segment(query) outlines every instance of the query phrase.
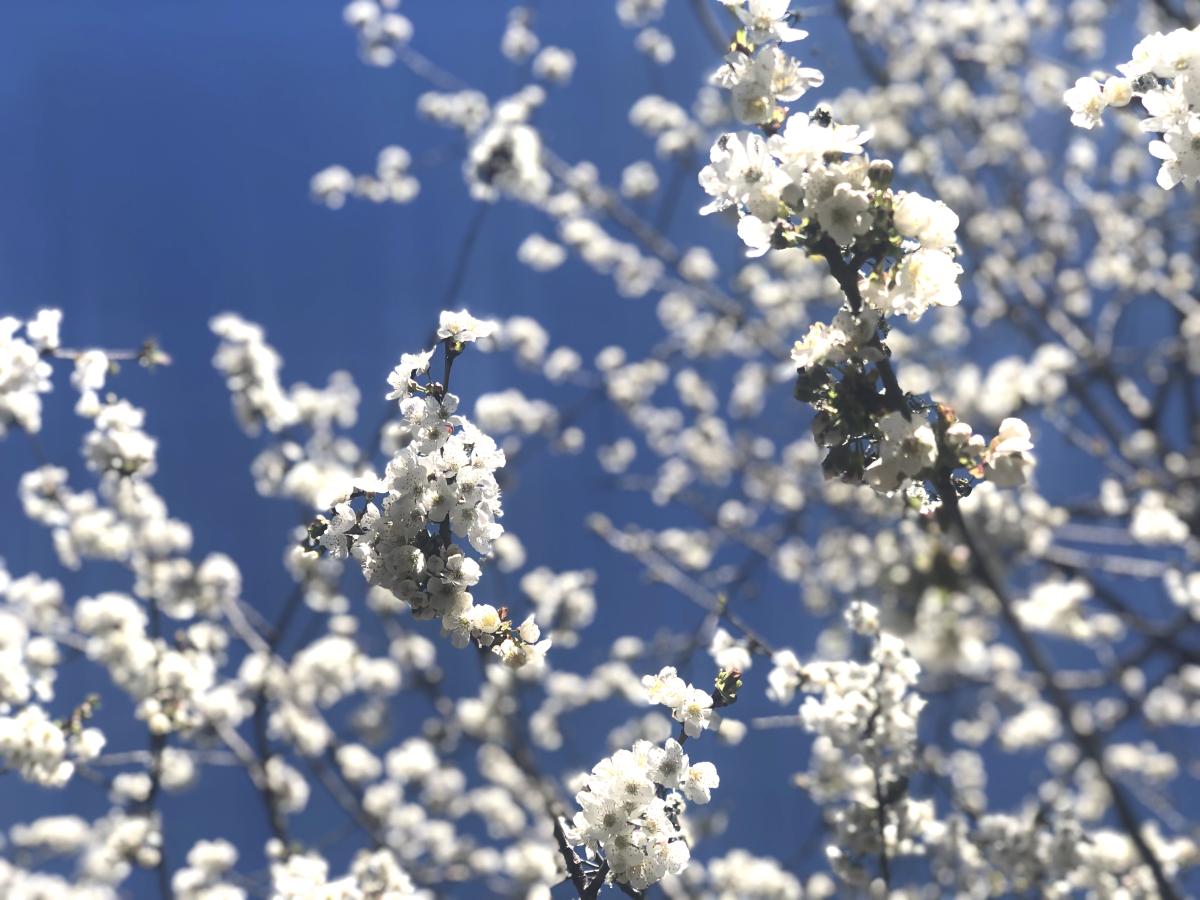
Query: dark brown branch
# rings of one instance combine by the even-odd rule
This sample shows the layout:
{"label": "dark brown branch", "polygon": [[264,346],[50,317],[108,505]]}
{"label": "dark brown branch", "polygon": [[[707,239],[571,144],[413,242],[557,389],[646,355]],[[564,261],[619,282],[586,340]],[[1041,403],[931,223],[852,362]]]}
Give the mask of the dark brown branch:
{"label": "dark brown branch", "polygon": [[584,897],[589,886],[587,879],[582,870],[581,862],[567,840],[560,817],[554,815],[554,833],[561,856],[562,856],[572,883],[575,887],[580,898]]}

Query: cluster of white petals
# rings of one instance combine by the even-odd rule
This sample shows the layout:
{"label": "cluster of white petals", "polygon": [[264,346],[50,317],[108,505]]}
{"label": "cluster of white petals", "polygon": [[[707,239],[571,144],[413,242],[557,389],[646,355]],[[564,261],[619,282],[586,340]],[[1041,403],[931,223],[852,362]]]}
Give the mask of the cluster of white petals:
{"label": "cluster of white petals", "polygon": [[320,171],[312,177],[310,187],[313,198],[332,209],[340,209],[348,197],[353,196],[377,203],[390,202],[400,204],[412,202],[418,195],[420,188],[419,182],[410,170],[412,162],[411,154],[403,147],[392,145],[384,148],[379,152],[375,172],[356,176],[344,166],[334,165]]}
{"label": "cluster of white petals", "polygon": [[345,7],[343,13],[344,21],[358,33],[360,55],[364,62],[374,66],[386,67],[395,63],[399,49],[412,38],[413,28],[411,21],[397,11],[401,0],[352,0]]}
{"label": "cluster of white petals", "polygon": [[49,392],[52,367],[42,356],[58,348],[61,312],[54,310],[43,310],[32,320],[25,322],[10,316],[0,317],[0,437],[4,437],[8,430],[13,425],[30,433],[37,433],[41,428],[41,394]]}
{"label": "cluster of white petals", "polygon": [[1148,116],[1140,121],[1140,130],[1160,136],[1149,144],[1149,153],[1161,161],[1156,183],[1167,191],[1181,183],[1187,188],[1200,180],[1200,26],[1150,34],[1133,47],[1131,59],[1116,67],[1120,74],[1107,77],[1102,83],[1092,76],[1081,77],[1062,97],[1072,113],[1071,124],[1088,130],[1101,123],[1103,113],[1109,107],[1124,107],[1137,98]]}
{"label": "cluster of white petals", "polygon": [[271,863],[272,896],[278,900],[305,900],[309,898],[326,897],[342,900],[367,900],[371,898],[385,898],[389,900],[419,896],[406,872],[401,868],[394,855],[387,849],[360,853],[352,863],[348,875],[330,880],[328,862],[317,852],[287,853],[281,848],[273,848],[279,858]]}
{"label": "cluster of white petals", "polygon": [[31,703],[12,716],[0,716],[0,758],[6,767],[14,768],[27,780],[47,787],[63,787],[75,772],[75,761],[88,761],[98,755],[105,743],[102,733],[96,728],[72,728],[52,720],[41,706]]}
{"label": "cluster of white petals", "polygon": [[661,747],[643,740],[604,759],[593,768],[574,798],[581,809],[572,820],[566,839],[573,846],[583,845],[592,853],[601,854],[613,878],[639,892],[669,875],[677,875],[687,867],[691,854],[680,821],[686,809],[685,801],[705,805],[720,782],[715,767],[709,761],[692,764],[678,741],[669,738]]}
{"label": "cluster of white petals", "polygon": [[677,674],[674,667],[665,667],[656,675],[643,677],[642,682],[650,703],[670,707],[674,720],[682,724],[685,735],[696,738],[711,724],[713,703],[711,695],[689,684]]}
{"label": "cluster of white petals", "polygon": [[849,881],[863,883],[870,877],[865,862],[882,852],[891,855],[914,853],[923,836],[923,828],[933,820],[933,808],[930,802],[912,800],[907,794],[908,777],[917,767],[917,721],[925,702],[914,690],[921,669],[897,636],[879,628],[878,610],[868,604],[854,603],[845,614],[850,631],[871,639],[870,661],[813,662],[799,667],[796,674],[800,688],[810,694],[799,708],[804,727],[817,735],[807,784],[819,802],[833,806],[832,822],[837,834],[826,850],[835,871]]}
{"label": "cluster of white petals", "polygon": [[[387,590],[406,605],[417,619],[439,618],[444,632],[459,648],[472,641],[490,649],[506,663],[515,667],[541,662],[549,646],[531,616],[517,627],[495,605],[475,603],[471,590],[481,581],[481,564],[450,538],[465,538],[475,552],[486,558],[505,530],[498,520],[504,515],[495,472],[505,464],[505,455],[494,440],[457,412],[460,399],[429,373],[434,350],[404,355],[387,380],[392,389],[388,397],[399,402],[400,418],[389,438],[397,447],[381,479],[365,476],[347,499],[334,504],[330,518],[321,517],[310,530],[319,546],[335,558],[355,558],[369,584]],[[437,331],[446,358],[445,377],[449,375],[455,358],[469,344],[490,336],[498,324],[461,312],[443,311]],[[362,497],[360,510],[350,503]]]}

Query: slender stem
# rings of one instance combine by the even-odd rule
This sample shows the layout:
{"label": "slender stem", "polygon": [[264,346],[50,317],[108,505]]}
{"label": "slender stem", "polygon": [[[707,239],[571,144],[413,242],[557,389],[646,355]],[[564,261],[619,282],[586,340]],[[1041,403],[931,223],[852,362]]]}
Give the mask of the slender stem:
{"label": "slender stem", "polygon": [[[167,743],[167,735],[151,730],[149,740],[151,785],[144,805],[151,815],[158,812],[158,802],[161,791],[162,756]],[[167,860],[165,826],[163,822],[163,816],[158,814],[159,826],[162,839],[158,860],[155,866],[156,879],[161,898],[168,900],[173,896],[171,889],[171,879]],[[161,616],[157,602],[152,598],[149,602],[149,617],[150,633],[157,644],[162,632]],[[157,679],[159,658],[156,649],[155,676]]]}
{"label": "slender stem", "polygon": [[[860,274],[854,261],[847,261],[837,243],[829,235],[823,235],[814,248],[825,260],[831,274],[838,283],[852,312],[856,315],[861,312],[864,303],[859,287]],[[876,369],[884,386],[885,398],[891,408],[910,420],[912,414],[891,363],[881,342],[876,338],[875,345],[883,355],[876,364]]]}
{"label": "slender stem", "polygon": [[441,309],[449,309],[455,302],[462,288],[469,269],[469,259],[476,245],[489,209],[493,204],[480,202],[476,206],[455,258],[455,266],[451,280],[441,302]]}
{"label": "slender stem", "polygon": [[606,858],[602,863],[600,867],[590,881],[581,896],[581,900],[594,900],[598,895],[600,890],[603,886],[609,870],[609,864]]}
{"label": "slender stem", "polygon": [[730,40],[713,13],[709,0],[692,0],[690,5],[695,17],[715,51],[722,56],[729,50]]}
{"label": "slender stem", "polygon": [[580,860],[569,844],[562,826],[560,817],[554,815],[554,834],[561,854],[572,882],[581,898],[585,896],[588,886],[588,881],[582,870]]}
{"label": "slender stem", "polygon": [[685,179],[688,175],[695,171],[695,162],[693,156],[689,155],[685,158],[676,160],[654,219],[654,227],[661,232],[665,232],[669,227],[680,200]]}
{"label": "slender stem", "polygon": [[880,872],[886,886],[890,890],[892,884],[889,858],[886,839],[887,805],[883,792],[877,768],[874,773],[874,783],[876,803],[876,818],[880,841]]}

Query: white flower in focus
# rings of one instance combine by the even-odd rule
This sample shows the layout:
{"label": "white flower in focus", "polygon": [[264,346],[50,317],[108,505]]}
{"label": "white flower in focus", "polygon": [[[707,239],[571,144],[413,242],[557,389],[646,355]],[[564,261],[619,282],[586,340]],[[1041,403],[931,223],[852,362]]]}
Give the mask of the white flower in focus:
{"label": "white flower in focus", "polygon": [[821,86],[825,77],[817,70],[800,66],[798,62],[775,46],[766,46],[749,60],[742,54],[733,54],[728,69],[718,74],[718,80],[730,89],[735,116],[741,121],[750,124],[761,124],[771,121],[775,113],[777,101],[788,102],[799,99],[812,87]]}
{"label": "white flower in focus", "polygon": [[675,667],[664,667],[656,676],[643,676],[642,683],[646,690],[648,703],[677,707],[683,703],[688,687],[686,682],[677,675]]}
{"label": "white flower in focus", "polygon": [[868,361],[874,358],[879,350],[866,346],[875,337],[879,319],[879,311],[864,307],[857,315],[846,309],[840,310],[831,324],[814,323],[804,337],[794,343],[790,357],[799,369],[814,365],[837,365],[852,357],[860,357]]}
{"label": "white flower in focus", "polygon": [[961,300],[962,296],[957,280],[963,269],[947,251],[922,247],[906,255],[888,277],[871,279],[863,284],[861,289],[865,300],[882,313],[904,315],[911,321],[916,321],[931,305],[956,306]]}
{"label": "white flower in focus", "polygon": [[812,325],[804,338],[795,342],[790,355],[792,360],[798,368],[807,368],[814,365],[825,365],[844,343],[845,336],[839,331],[821,322],[817,322]]}
{"label": "white flower in focus", "polygon": [[870,197],[866,192],[855,190],[849,183],[841,182],[823,199],[816,206],[816,217],[821,227],[839,246],[844,247],[852,243],[856,237],[868,231],[872,224],[873,218],[870,212]]}
{"label": "white flower in focus", "polygon": [[771,42],[791,42],[804,39],[809,34],[805,31],[791,26],[788,22],[788,12],[791,0],[748,0],[747,6],[743,9],[739,3],[735,11],[746,30],[747,39],[756,45]]}
{"label": "white flower in focus", "polygon": [[1167,87],[1148,91],[1141,98],[1143,107],[1149,116],[1140,123],[1141,131],[1164,133],[1177,127],[1188,118],[1191,110],[1191,103],[1179,83]]}
{"label": "white flower in focus", "polygon": [[1145,74],[1151,74],[1159,78],[1175,78],[1194,75],[1200,68],[1200,33],[1193,29],[1178,28],[1168,33],[1154,33],[1143,38],[1133,49],[1130,61],[1116,67],[1122,74],[1132,79]]}
{"label": "white flower in focus", "polygon": [[581,780],[575,798],[579,808],[565,832],[570,846],[584,845],[590,853],[602,854],[613,879],[640,892],[670,874],[679,875],[691,859],[678,814],[684,810],[683,798],[673,791],[681,789],[695,803],[707,803],[711,790],[720,783],[712,763],[690,764],[679,743],[669,738],[661,748],[645,740],[636,741],[631,749],[621,749],[596,764],[589,775]]}
{"label": "white flower in focus", "polygon": [[497,608],[488,604],[478,604],[471,609],[471,620],[472,628],[484,634],[491,635],[496,633],[502,624]]}
{"label": "white flower in focus", "polygon": [[673,709],[673,717],[684,726],[684,731],[687,736],[693,738],[698,737],[703,730],[709,726],[712,716],[712,697],[707,693],[694,687],[689,686],[681,703]]}
{"label": "white flower in focus", "polygon": [[1074,86],[1066,91],[1063,96],[1063,101],[1072,111],[1071,124],[1089,130],[1101,123],[1101,116],[1107,105],[1101,85],[1092,77],[1081,77],[1076,81]]}
{"label": "white flower in focus", "polygon": [[768,152],[766,142],[759,135],[727,133],[718,138],[710,152],[711,163],[703,168],[699,174],[700,186],[714,199],[700,210],[702,215],[734,206],[742,206],[749,214],[765,220],[772,220],[778,210],[781,192],[789,180]]}
{"label": "white flower in focus", "polygon": [[333,510],[334,514],[327,524],[319,539],[320,544],[336,559],[346,559],[353,540],[346,533],[358,525],[357,515],[348,503],[343,502],[334,506]]}
{"label": "white flower in focus", "polygon": [[1106,79],[1103,88],[1103,96],[1105,101],[1109,106],[1119,108],[1127,106],[1133,97],[1133,88],[1129,79],[1118,76],[1113,76]]}
{"label": "white flower in focus", "polygon": [[762,256],[771,249],[776,226],[774,222],[766,222],[752,215],[745,215],[738,221],[737,232],[747,248],[746,257],[755,258]]}
{"label": "white flower in focus", "polygon": [[682,788],[688,800],[698,804],[707,804],[711,799],[711,790],[719,786],[720,780],[715,767],[712,762],[701,762],[689,767],[683,779]]}
{"label": "white flower in focus", "polygon": [[1001,487],[1014,487],[1025,483],[1035,462],[1034,458],[1029,452],[1033,447],[1030,430],[1022,420],[1015,418],[1005,418],[1001,424],[998,435],[993,439],[984,455],[985,478]]}
{"label": "white flower in focus", "polygon": [[907,420],[900,411],[887,413],[879,422],[881,437],[879,444],[879,457],[863,472],[867,482],[878,491],[885,493],[896,490],[906,478],[915,477],[934,463],[937,457],[936,436],[927,421],[915,413]]}
{"label": "white flower in focus", "polygon": [[795,113],[789,117],[782,132],[771,136],[768,143],[771,152],[785,168],[793,180],[798,180],[802,174],[813,166],[823,163],[827,155],[834,154],[853,156],[863,153],[863,145],[871,136],[870,130],[862,131],[855,125],[846,125],[835,123],[823,124],[804,113]]}
{"label": "white flower in focus", "polygon": [[439,340],[451,339],[457,343],[468,343],[491,335],[499,326],[495,321],[478,319],[465,310],[460,311],[444,311],[440,314],[437,335]]}
{"label": "white flower in focus", "polygon": [[541,629],[534,620],[533,614],[530,614],[522,623],[518,629],[518,633],[521,640],[528,644],[535,644],[540,640],[541,634]]}
{"label": "white flower in focus", "polygon": [[673,790],[680,786],[681,780],[686,777],[689,766],[688,758],[677,741],[672,738],[661,748],[653,748],[649,754],[649,775],[653,781],[669,790]]}
{"label": "white flower in focus", "polygon": [[959,217],[942,202],[929,199],[912,192],[900,192],[893,200],[894,224],[901,236],[918,240],[923,247],[934,249],[942,249],[952,247],[956,241],[956,230],[959,224]]}
{"label": "white flower in focus", "polygon": [[1158,185],[1168,191],[1181,182],[1186,188],[1194,185],[1200,178],[1200,114],[1192,112],[1179,126],[1163,134],[1164,140],[1152,141],[1149,146],[1149,154],[1163,161],[1157,176]]}

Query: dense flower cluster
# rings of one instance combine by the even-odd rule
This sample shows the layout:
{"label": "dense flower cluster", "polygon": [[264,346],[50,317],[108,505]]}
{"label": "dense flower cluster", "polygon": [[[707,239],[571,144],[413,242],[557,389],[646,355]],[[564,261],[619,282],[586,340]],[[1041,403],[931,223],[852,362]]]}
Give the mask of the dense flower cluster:
{"label": "dense flower cluster", "polygon": [[[10,316],[0,317],[0,437],[4,437],[12,425],[31,433],[37,433],[41,427],[41,400],[39,395],[50,391],[51,366],[42,356],[58,348],[61,312],[56,310],[43,310],[32,320],[25,322]],[[25,336],[17,336],[23,330]]]}
{"label": "dense flower cluster", "polygon": [[[965,469],[1003,485],[1021,485],[1033,463],[1029,430],[1017,419],[1007,420],[1001,431],[1023,430],[1024,438],[1000,438],[986,449],[947,409],[933,423],[901,393],[888,362],[887,318],[900,315],[915,323],[930,306],[957,306],[962,297],[957,280],[963,269],[955,260],[959,218],[947,205],[911,191],[892,191],[892,163],[866,159],[862,148],[870,133],[835,123],[828,108],[790,115],[775,102],[796,100],[804,92],[769,80],[756,82],[748,55],[757,42],[767,43],[755,59],[776,59],[807,85],[820,83],[819,73],[798,69],[775,42],[798,40],[804,33],[785,23],[787,4],[752,4],[737,11],[747,25],[717,81],[733,91],[734,110],[745,107],[738,95],[746,83],[777,86],[760,93],[761,114],[738,116],[761,125],[766,135],[727,133],[714,143],[709,165],[700,174],[701,185],[714,199],[702,212],[732,208],[738,211],[738,233],[754,257],[779,248],[800,247],[828,258],[830,269],[845,294],[845,304],[829,325],[817,321],[792,348],[791,359],[801,371],[796,395],[818,410],[814,428],[818,443],[827,448],[826,473],[867,482],[879,492],[894,492],[908,481],[935,480],[936,469]],[[877,382],[883,382],[883,396],[874,395]]]}
{"label": "dense flower cluster", "polygon": [[774,698],[787,703],[796,687],[810,694],[799,709],[804,728],[816,734],[810,775],[805,781],[817,800],[832,807],[830,819],[837,835],[826,850],[837,874],[855,883],[869,880],[868,859],[919,852],[916,847],[932,817],[932,804],[911,800],[907,795],[908,778],[916,769],[918,716],[926,702],[914,691],[920,667],[907,652],[902,639],[881,629],[878,609],[861,602],[852,604],[845,614],[849,630],[871,640],[870,662],[842,661],[799,664],[789,651],[778,653],[771,679]]}
{"label": "dense flower cluster", "polygon": [[1168,191],[1181,182],[1185,187],[1194,185],[1200,178],[1200,27],[1148,35],[1133,48],[1131,60],[1117,66],[1119,74],[1106,78],[1102,84],[1092,76],[1080,77],[1062,98],[1072,112],[1071,123],[1081,128],[1090,129],[1101,123],[1102,113],[1109,107],[1124,107],[1137,98],[1148,116],[1139,123],[1141,131],[1161,136],[1149,144],[1149,154],[1162,161],[1157,176],[1158,185]]}
{"label": "dense flower cluster", "polygon": [[[661,746],[645,740],[636,741],[631,749],[622,749],[595,765],[574,798],[581,809],[573,818],[566,840],[573,846],[584,845],[591,853],[600,854],[614,879],[640,892],[668,875],[679,875],[687,866],[691,854],[680,823],[686,809],[685,802],[707,804],[720,779],[712,762],[691,763],[680,742],[669,738]],[[690,686],[668,668],[656,675],[643,678],[650,702],[672,705],[687,737],[696,737],[707,723],[712,700]]]}
{"label": "dense flower cluster", "polygon": [[[955,306],[962,298],[956,282],[963,269],[953,259],[958,217],[943,204],[910,192],[891,192],[891,167],[887,162],[871,163],[862,152],[870,133],[834,122],[828,109],[819,107],[814,114],[795,113],[788,117],[769,135],[728,133],[719,137],[710,154],[711,163],[700,172],[700,184],[713,199],[703,211],[709,212],[733,207],[739,211],[738,233],[754,257],[771,249],[805,245],[816,248],[825,237],[838,249],[876,260],[873,272],[860,286],[861,300],[849,310],[859,317],[864,301],[873,313],[903,315],[914,322],[931,306]],[[725,83],[736,93],[745,76],[732,62]],[[842,334],[842,340],[810,338],[810,342],[828,343],[831,352],[847,340],[844,327],[831,329]],[[797,99],[774,95],[765,101],[771,115],[784,113],[773,105],[776,99]],[[863,328],[862,322],[853,322],[851,332]]]}
{"label": "dense flower cluster", "polygon": [[[871,133],[835,122],[828,107],[791,115],[777,102],[797,100],[809,86],[821,83],[820,73],[799,67],[777,45],[806,36],[787,22],[787,3],[732,4],[745,25],[716,81],[731,90],[736,114],[744,121],[758,124],[764,133],[726,133],[715,142],[699,182],[713,199],[701,212],[735,209],[739,217],[737,231],[753,257],[795,246],[825,257],[846,298],[831,324],[816,322],[792,348],[791,358],[801,372],[796,395],[817,409],[814,431],[820,444],[828,449],[826,472],[851,480],[863,480],[881,492],[893,492],[909,481],[934,477],[944,445],[947,469],[966,467],[1003,484],[1021,484],[1032,461],[1030,441],[994,444],[985,459],[956,421],[940,444],[934,426],[945,429],[948,419],[932,424],[903,396],[887,361],[891,351],[885,343],[889,315],[917,321],[929,307],[955,307],[963,297],[957,283],[962,267],[956,261],[959,217],[943,203],[909,191],[892,191],[892,163],[868,160],[862,148]],[[762,77],[763,66],[789,74],[779,77]],[[884,396],[875,395],[877,381],[882,383]],[[961,454],[968,445],[977,452]]]}
{"label": "dense flower cluster", "polygon": [[25,779],[48,787],[63,787],[75,771],[74,760],[87,761],[98,755],[105,742],[101,732],[93,728],[80,729],[67,727],[50,719],[42,707],[30,704],[12,716],[0,716],[0,756],[5,766],[18,770]]}
{"label": "dense flower cluster", "polygon": [[386,589],[406,605],[417,619],[437,618],[455,646],[463,647],[470,641],[489,648],[510,666],[542,661],[548,647],[531,615],[517,627],[492,604],[475,604],[470,589],[479,583],[482,569],[450,536],[466,538],[474,551],[487,557],[504,530],[498,521],[503,514],[495,471],[504,465],[505,456],[492,439],[457,412],[460,399],[447,389],[453,362],[466,345],[489,335],[496,325],[462,312],[442,312],[437,333],[446,357],[443,382],[434,381],[429,371],[434,350],[404,355],[387,380],[393,389],[387,396],[400,404],[399,427],[388,437],[398,446],[381,479],[362,478],[349,499],[363,499],[360,511],[347,500],[334,504],[331,517],[318,519],[309,530],[316,544],[336,558],[354,557],[370,584]]}

